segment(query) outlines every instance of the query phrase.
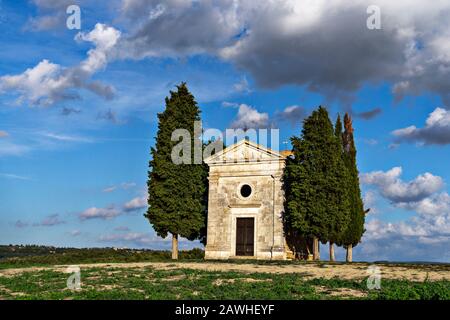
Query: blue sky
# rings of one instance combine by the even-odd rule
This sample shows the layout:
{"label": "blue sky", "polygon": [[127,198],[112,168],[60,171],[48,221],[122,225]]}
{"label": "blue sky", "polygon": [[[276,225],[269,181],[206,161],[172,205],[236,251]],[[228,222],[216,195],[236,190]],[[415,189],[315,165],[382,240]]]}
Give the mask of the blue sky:
{"label": "blue sky", "polygon": [[[144,217],[149,150],[153,144],[157,126],[157,113],[163,110],[165,96],[184,80],[201,106],[203,127],[223,130],[237,123],[251,123],[261,127],[279,127],[281,142],[301,131],[301,119],[319,105],[326,105],[334,122],[337,113],[351,112],[353,119],[363,193],[367,207],[373,208],[366,220],[366,234],[354,252],[355,260],[409,260],[449,261],[450,209],[448,160],[450,156],[450,112],[447,107],[450,84],[449,24],[440,13],[450,11],[450,5],[441,3],[434,8],[424,8],[420,1],[412,1],[405,12],[406,1],[395,6],[380,0],[382,30],[368,30],[365,25],[366,4],[345,5],[345,1],[318,2],[314,7],[307,1],[268,2],[255,8],[250,1],[185,1],[113,1],[101,5],[88,1],[75,1],[81,8],[81,30],[67,30],[67,1],[2,1],[0,6],[0,243],[35,244],[84,247],[101,246],[121,246],[155,248],[169,248],[169,241],[157,237]],[[182,248],[197,246],[196,242],[182,241]],[[338,258],[343,258],[343,252],[338,250]]]}

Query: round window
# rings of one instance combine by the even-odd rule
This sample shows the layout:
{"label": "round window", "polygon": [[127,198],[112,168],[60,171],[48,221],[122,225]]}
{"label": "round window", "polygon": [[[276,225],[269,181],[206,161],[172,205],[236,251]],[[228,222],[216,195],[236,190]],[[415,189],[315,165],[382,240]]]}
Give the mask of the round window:
{"label": "round window", "polygon": [[246,184],[245,184],[241,186],[240,192],[241,196],[246,198],[250,196],[252,192],[252,189],[250,185]]}

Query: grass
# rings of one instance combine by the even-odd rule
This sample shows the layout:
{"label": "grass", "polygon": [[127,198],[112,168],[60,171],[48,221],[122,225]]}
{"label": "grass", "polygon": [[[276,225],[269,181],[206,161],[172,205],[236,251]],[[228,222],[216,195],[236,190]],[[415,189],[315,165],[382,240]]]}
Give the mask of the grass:
{"label": "grass", "polygon": [[162,299],[237,299],[241,300],[262,299],[288,300],[295,299],[398,299],[431,299],[450,300],[450,281],[418,282],[413,282],[402,280],[382,280],[381,290],[368,290],[365,280],[319,279],[306,280],[301,274],[273,274],[263,273],[217,272],[187,269],[161,270],[150,267],[138,268],[109,268],[89,267],[81,270],[81,290],[75,291],[67,289],[66,282],[69,274],[52,270],[29,271],[14,275],[0,276],[0,299]]}
{"label": "grass", "polygon": [[[40,246],[0,246],[0,269],[21,268],[36,266],[72,265],[98,263],[143,262],[170,262],[166,270],[156,269],[152,266],[142,267],[100,267],[95,265],[82,268],[81,273],[82,288],[78,291],[68,290],[66,283],[69,274],[63,273],[64,269],[29,270],[14,274],[0,275],[0,299],[173,299],[235,299],[240,300],[263,299],[287,300],[294,299],[391,299],[412,300],[417,299],[438,300],[450,300],[450,281],[430,281],[416,282],[405,280],[394,280],[382,279],[381,290],[367,290],[366,280],[322,279],[308,279],[306,273],[288,273],[284,274],[264,273],[218,272],[183,268],[183,262],[203,263],[204,252],[199,249],[180,252],[180,261],[172,262],[169,251],[104,248],[79,249],[75,248],[59,248]],[[283,266],[307,264],[311,262],[299,261],[237,260],[207,261],[211,263],[253,264],[257,266]],[[389,266],[406,267],[420,271],[449,271],[449,264],[413,264],[378,262],[379,266]],[[329,265],[341,263],[321,261],[312,263],[319,268],[325,268]],[[358,263],[355,267],[365,269],[369,263]]]}

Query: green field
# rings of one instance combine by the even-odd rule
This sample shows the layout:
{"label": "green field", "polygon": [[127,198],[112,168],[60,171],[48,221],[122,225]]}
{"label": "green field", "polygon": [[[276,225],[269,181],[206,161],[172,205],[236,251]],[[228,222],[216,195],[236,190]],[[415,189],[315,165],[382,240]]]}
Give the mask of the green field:
{"label": "green field", "polygon": [[66,284],[68,274],[50,270],[45,270],[25,272],[12,276],[0,276],[0,299],[7,299],[278,299],[282,300],[303,299],[450,299],[450,281],[418,282],[413,282],[401,280],[383,280],[381,290],[368,290],[365,280],[354,281],[334,279],[319,279],[305,280],[302,274],[274,274],[260,273],[246,274],[238,272],[211,272],[187,269],[167,270],[157,270],[151,267],[137,268],[108,268],[90,267],[81,270],[81,290],[68,290]]}
{"label": "green field", "polygon": [[[35,247],[18,247],[4,246],[0,248],[0,299],[239,299],[276,299],[281,300],[304,299],[419,299],[450,300],[449,265],[391,264],[380,264],[387,276],[391,269],[403,276],[407,270],[412,277],[422,275],[414,281],[410,279],[382,278],[381,288],[369,290],[367,286],[367,278],[358,276],[354,279],[346,279],[334,276],[324,277],[322,273],[350,267],[346,264],[340,263],[331,264],[326,262],[310,263],[295,261],[272,262],[268,261],[234,261],[224,262],[214,261],[204,262],[202,258],[203,252],[199,250],[183,252],[180,261],[170,262],[170,252],[160,251],[149,251],[122,249],[62,249]],[[67,280],[70,274],[66,273],[66,265],[80,264],[81,290],[72,290],[67,288]],[[360,271],[362,275],[369,264],[351,264],[351,271]],[[231,266],[236,270],[230,271]]]}

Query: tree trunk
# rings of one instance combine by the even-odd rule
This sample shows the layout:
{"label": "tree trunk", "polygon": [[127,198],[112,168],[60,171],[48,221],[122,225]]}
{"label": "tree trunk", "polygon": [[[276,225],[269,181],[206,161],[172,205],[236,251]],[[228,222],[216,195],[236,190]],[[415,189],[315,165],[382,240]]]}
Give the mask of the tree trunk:
{"label": "tree trunk", "polygon": [[319,243],[319,241],[317,237],[313,237],[313,259],[316,260],[320,260]]}
{"label": "tree trunk", "polygon": [[312,244],[310,240],[308,238],[306,241],[306,249],[307,253],[306,260],[309,261],[313,260],[313,255],[311,253],[311,248],[312,250],[311,246]]}
{"label": "tree trunk", "polygon": [[331,241],[329,244],[329,254],[330,258],[329,258],[332,263],[333,261],[334,263],[335,259],[334,245]]}
{"label": "tree trunk", "polygon": [[346,262],[352,262],[352,244],[348,245],[347,244],[346,250],[347,248],[346,258]]}
{"label": "tree trunk", "polygon": [[176,234],[172,234],[172,259],[174,260],[178,260],[178,235]]}

